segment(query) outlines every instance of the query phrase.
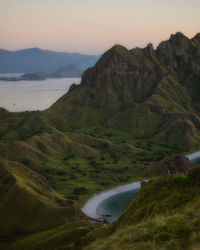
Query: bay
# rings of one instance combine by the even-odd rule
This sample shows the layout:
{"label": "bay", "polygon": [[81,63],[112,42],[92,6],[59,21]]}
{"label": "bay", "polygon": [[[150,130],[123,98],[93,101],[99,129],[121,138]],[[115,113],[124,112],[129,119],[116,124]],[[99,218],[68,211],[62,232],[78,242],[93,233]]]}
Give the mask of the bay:
{"label": "bay", "polygon": [[139,191],[141,189],[137,188],[129,191],[117,194],[106,199],[99,204],[97,208],[97,214],[98,214],[100,218],[101,216],[105,217],[108,222],[111,223],[117,220],[119,217],[125,210],[128,202],[134,198]]}
{"label": "bay", "polygon": [[[68,91],[70,87],[73,83],[80,84],[81,78],[53,78],[55,79],[50,79],[34,81],[0,81],[0,106],[12,112],[30,111],[39,110],[44,110],[51,106],[55,102]],[[22,74],[15,74],[0,74],[0,76],[9,77],[17,77],[23,75]]]}
{"label": "bay", "polygon": [[100,219],[105,218],[108,223],[112,223],[113,221],[117,220],[120,215],[121,215],[126,207],[128,201],[134,198],[137,193],[139,192],[140,188],[140,182],[134,182],[132,183],[116,187],[105,191],[95,195],[89,199],[82,209],[83,213],[84,213],[91,218],[99,220]]}

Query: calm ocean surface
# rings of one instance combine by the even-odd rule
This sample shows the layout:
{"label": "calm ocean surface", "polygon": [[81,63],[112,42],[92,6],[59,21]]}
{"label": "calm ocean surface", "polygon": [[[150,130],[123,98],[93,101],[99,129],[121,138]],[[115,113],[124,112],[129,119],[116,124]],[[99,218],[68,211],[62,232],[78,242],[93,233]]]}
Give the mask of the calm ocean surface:
{"label": "calm ocean surface", "polygon": [[[50,106],[63,95],[67,92],[72,83],[80,84],[80,78],[64,78],[60,79],[56,78],[57,79],[50,79],[39,81],[16,81],[18,82],[10,81],[0,81],[0,106],[10,111],[15,112],[23,111],[42,110],[46,109]],[[0,74],[0,77],[18,77],[23,74],[15,73],[17,74]]]}
{"label": "calm ocean surface", "polygon": [[133,199],[136,195],[139,192],[140,188],[136,188],[138,189],[135,189],[125,192],[114,195],[106,199],[99,204],[97,208],[97,213],[99,216],[106,215],[113,215],[110,217],[106,217],[107,221],[110,223],[111,223],[117,220],[119,217],[124,211],[129,200]]}

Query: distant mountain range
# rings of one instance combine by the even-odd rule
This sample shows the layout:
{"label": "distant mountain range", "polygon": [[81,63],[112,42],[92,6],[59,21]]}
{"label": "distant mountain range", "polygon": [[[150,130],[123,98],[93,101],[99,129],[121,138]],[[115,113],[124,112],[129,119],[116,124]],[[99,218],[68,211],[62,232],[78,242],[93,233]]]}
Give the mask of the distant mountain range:
{"label": "distant mountain range", "polygon": [[[73,84],[67,93],[48,109],[41,112],[37,111],[16,113],[0,108],[0,249],[23,250],[39,250],[72,249],[76,250],[97,249],[200,249],[200,218],[199,214],[200,200],[200,167],[194,168],[187,158],[181,155],[199,150],[200,146],[200,32],[191,39],[178,32],[165,41],[161,42],[155,50],[151,44],[144,48],[135,48],[130,50],[120,45],[116,45],[102,55],[95,66],[85,71],[79,85]],[[142,188],[132,202],[128,204],[124,212],[117,221],[108,226],[92,221],[83,214],[79,208],[94,194],[116,186],[142,179]],[[77,67],[71,67],[59,71],[73,73]]]}
{"label": "distant mountain range", "polygon": [[0,73],[22,73],[45,72],[52,72],[56,71],[60,68],[67,67],[74,64],[81,69],[84,70],[94,65],[100,56],[96,55],[88,55],[76,53],[61,52],[57,52],[46,50],[42,50],[38,48],[30,48],[30,49],[11,51],[0,49]]}

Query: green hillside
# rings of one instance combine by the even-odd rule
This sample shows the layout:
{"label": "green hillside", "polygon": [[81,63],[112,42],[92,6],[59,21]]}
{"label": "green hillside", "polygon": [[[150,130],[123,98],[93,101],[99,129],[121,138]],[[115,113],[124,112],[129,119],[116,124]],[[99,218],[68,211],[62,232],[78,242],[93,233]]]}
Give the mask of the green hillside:
{"label": "green hillside", "polygon": [[82,235],[86,233],[95,227],[94,223],[92,224],[84,214],[82,214],[75,201],[71,200],[67,200],[61,195],[56,192],[47,181],[45,177],[40,175],[17,162],[5,161],[1,161],[0,178],[0,246],[6,249],[36,249],[32,246],[40,246],[48,247],[48,249],[54,249],[46,239],[47,237],[51,242],[51,238],[61,237],[60,233],[63,237],[69,235],[69,229],[80,235],[72,239],[67,237],[60,242],[56,239],[57,246],[67,245],[78,239]]}
{"label": "green hillside", "polygon": [[[106,52],[102,56],[93,68],[89,68],[83,75],[81,85],[72,85],[69,91],[47,110],[41,112],[37,111],[29,112],[11,113],[0,107],[0,217],[1,221],[0,230],[0,246],[4,249],[77,249],[81,247],[80,243],[87,244],[92,240],[96,239],[97,233],[86,234],[100,225],[81,214],[80,207],[94,194],[119,185],[143,179],[151,180],[149,185],[144,188],[117,222],[107,228],[99,229],[98,234],[110,237],[92,245],[93,249],[99,244],[100,249],[108,249],[110,242],[123,245],[121,249],[130,249],[134,247],[145,250],[146,242],[140,232],[150,231],[150,224],[155,230],[155,235],[159,230],[160,224],[171,226],[171,212],[176,224],[187,218],[187,209],[191,208],[194,218],[198,218],[198,182],[194,186],[190,176],[177,176],[166,178],[154,179],[160,176],[165,176],[169,168],[172,173],[182,173],[187,171],[191,166],[182,155],[199,149],[200,141],[199,94],[200,66],[200,34],[191,39],[187,38],[181,32],[171,36],[169,40],[162,42],[155,50],[150,43],[145,49],[136,48],[129,50],[122,46],[116,45]],[[138,246],[127,243],[124,248],[122,241],[130,228],[130,234],[138,230]],[[154,238],[152,230],[146,238],[152,245],[150,249],[155,249],[162,243],[157,243],[156,238],[152,241],[147,237]],[[177,234],[170,232],[167,238],[175,237],[175,247],[183,247],[177,239]],[[189,238],[186,243],[197,244],[196,240]],[[121,237],[115,236],[119,234],[124,235]],[[192,206],[190,201],[197,205]],[[79,240],[84,234],[84,239]],[[159,221],[157,225],[157,215]]]}
{"label": "green hillside", "polygon": [[200,233],[199,225],[200,221],[199,210],[200,201],[199,194],[200,168],[197,167],[190,170],[186,176],[178,176],[164,177],[153,180],[143,187],[134,200],[129,205],[124,213],[118,220],[118,221],[105,228],[105,227],[92,232],[82,238],[82,245],[85,245],[84,249],[164,249],[199,249],[200,245],[199,239]]}
{"label": "green hillside", "polygon": [[[50,109],[45,112],[52,119],[51,121],[56,125],[57,119],[61,116],[59,124],[65,129],[69,126],[76,127],[86,127],[99,124],[104,127],[111,127],[121,131],[126,131],[133,137],[149,139],[150,141],[158,143],[162,141],[164,145],[168,145],[178,147],[181,145],[181,150],[185,149],[188,150],[198,147],[200,142],[199,137],[199,131],[200,125],[198,104],[199,102],[199,77],[200,73],[199,66],[200,61],[199,56],[199,33],[193,39],[189,39],[180,33],[171,36],[169,40],[161,43],[155,51],[150,43],[145,49],[136,48],[128,51],[125,47],[118,45],[114,46],[101,57],[94,67],[89,69],[83,74],[82,81],[80,86],[73,86],[68,93],[55,103]],[[181,131],[174,136],[174,131],[178,130]]]}

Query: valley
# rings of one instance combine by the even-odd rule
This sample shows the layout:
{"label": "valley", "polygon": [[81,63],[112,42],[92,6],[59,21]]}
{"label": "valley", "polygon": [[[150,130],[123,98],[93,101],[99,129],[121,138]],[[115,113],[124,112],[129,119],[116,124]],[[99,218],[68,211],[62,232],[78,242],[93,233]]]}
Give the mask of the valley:
{"label": "valley", "polygon": [[[200,34],[191,39],[178,32],[168,40],[160,43],[156,50],[150,43],[145,49],[136,48],[129,50],[120,45],[116,45],[103,54],[95,66],[84,72],[80,85],[72,84],[68,92],[47,109],[43,111],[36,111],[12,113],[0,107],[0,157],[1,161],[0,174],[0,218],[2,222],[0,233],[0,245],[6,249],[107,249],[113,249],[111,244],[119,244],[119,249],[124,249],[122,244],[127,244],[125,249],[146,249],[159,249],[161,242],[170,239],[163,249],[186,247],[193,244],[198,246],[199,202],[199,167],[193,169],[191,162],[184,156],[200,149],[199,89],[200,69]],[[80,208],[95,194],[122,185],[138,181],[148,179],[150,183],[143,187],[117,221],[106,227],[83,214]],[[161,227],[167,229],[165,234],[158,233]],[[189,237],[183,242],[179,241],[188,233]],[[23,200],[22,206],[18,200]]]}

